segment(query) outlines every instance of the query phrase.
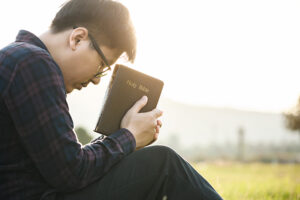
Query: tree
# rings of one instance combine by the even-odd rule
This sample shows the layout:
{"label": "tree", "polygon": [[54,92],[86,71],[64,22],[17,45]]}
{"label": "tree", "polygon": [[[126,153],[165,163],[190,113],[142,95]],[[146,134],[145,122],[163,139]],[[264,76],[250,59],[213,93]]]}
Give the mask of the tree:
{"label": "tree", "polygon": [[93,138],[87,131],[84,127],[78,126],[80,127],[76,127],[75,130],[77,137],[79,141],[82,145],[84,145],[90,142]]}
{"label": "tree", "polygon": [[293,131],[298,131],[299,135],[300,133],[300,97],[299,97],[297,105],[294,107],[289,111],[285,113],[284,113],[286,125],[287,128]]}

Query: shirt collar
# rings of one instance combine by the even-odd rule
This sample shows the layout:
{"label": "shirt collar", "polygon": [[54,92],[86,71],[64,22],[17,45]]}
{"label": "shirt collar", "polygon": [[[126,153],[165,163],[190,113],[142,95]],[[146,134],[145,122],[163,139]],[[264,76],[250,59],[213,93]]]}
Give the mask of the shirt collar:
{"label": "shirt collar", "polygon": [[16,38],[16,42],[24,42],[32,44],[46,50],[48,52],[49,52],[47,48],[43,42],[36,36],[32,33],[28,31],[24,30],[20,30]]}

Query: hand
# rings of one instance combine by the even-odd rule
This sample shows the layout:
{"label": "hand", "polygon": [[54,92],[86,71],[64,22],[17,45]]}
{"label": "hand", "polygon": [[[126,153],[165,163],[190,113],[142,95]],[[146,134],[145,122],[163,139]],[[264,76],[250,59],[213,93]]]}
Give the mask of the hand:
{"label": "hand", "polygon": [[163,112],[157,109],[151,110],[153,111],[143,113],[139,113],[140,110],[147,104],[148,98],[144,96],[134,104],[132,108],[128,110],[128,111],[123,118],[121,122],[121,128],[125,128],[129,130],[133,135],[136,141],[136,149],[138,149],[143,148],[143,147],[152,143],[157,140],[160,128],[162,126],[162,122],[156,118],[161,117]]}

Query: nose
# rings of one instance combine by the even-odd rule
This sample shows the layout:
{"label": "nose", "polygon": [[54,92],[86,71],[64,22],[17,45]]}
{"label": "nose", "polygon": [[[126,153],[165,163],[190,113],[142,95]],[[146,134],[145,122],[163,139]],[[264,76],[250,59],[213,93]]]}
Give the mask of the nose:
{"label": "nose", "polygon": [[96,85],[100,83],[100,79],[102,78],[97,78],[95,77],[91,79],[91,82]]}

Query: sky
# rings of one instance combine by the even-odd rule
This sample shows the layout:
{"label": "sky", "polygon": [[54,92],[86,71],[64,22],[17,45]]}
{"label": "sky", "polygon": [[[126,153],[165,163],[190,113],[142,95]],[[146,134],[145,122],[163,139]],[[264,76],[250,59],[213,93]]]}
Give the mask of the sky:
{"label": "sky", "polygon": [[[136,62],[131,67],[163,80],[165,84],[162,97],[190,104],[233,108],[256,111],[281,112],[286,110],[296,103],[300,93],[300,0],[211,0],[207,1],[197,0],[187,0],[183,1],[173,0],[121,0],[129,9],[136,29],[138,44]],[[11,0],[0,3],[0,20],[1,24],[0,39],[0,47],[3,47],[14,40],[18,30],[25,29],[39,35],[47,29],[59,7],[65,1],[59,0],[29,0],[25,1],[17,0]],[[75,92],[69,96],[70,101],[79,102],[80,98],[101,100],[98,91],[104,91],[109,79],[105,78],[99,86],[92,86],[81,93]]]}

